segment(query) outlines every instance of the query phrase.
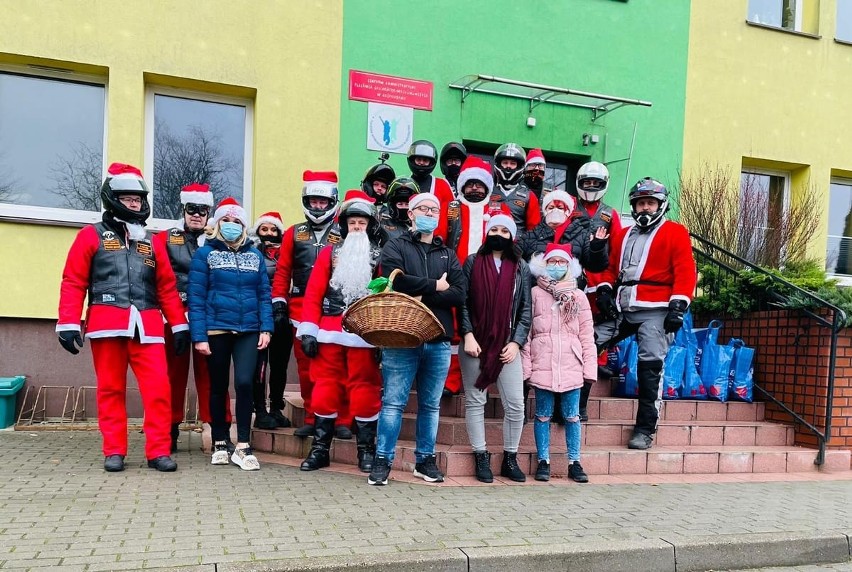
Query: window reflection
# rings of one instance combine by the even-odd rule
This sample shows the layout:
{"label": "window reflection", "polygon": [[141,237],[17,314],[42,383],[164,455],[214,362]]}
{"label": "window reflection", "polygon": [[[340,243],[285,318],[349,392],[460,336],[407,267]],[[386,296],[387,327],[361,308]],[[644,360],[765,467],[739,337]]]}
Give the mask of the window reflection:
{"label": "window reflection", "polygon": [[100,211],[99,193],[103,176],[104,118],[105,88],[101,85],[0,72],[0,197],[0,203],[90,211]]}
{"label": "window reflection", "polygon": [[826,271],[844,275],[852,275],[852,181],[832,182],[830,188],[828,218],[828,240],[826,256]]}
{"label": "window reflection", "polygon": [[244,159],[246,110],[244,106],[162,95],[154,95],[154,133],[153,212],[155,218],[176,219],[180,217],[180,187],[193,182],[207,183],[217,202],[230,195],[244,204]]}

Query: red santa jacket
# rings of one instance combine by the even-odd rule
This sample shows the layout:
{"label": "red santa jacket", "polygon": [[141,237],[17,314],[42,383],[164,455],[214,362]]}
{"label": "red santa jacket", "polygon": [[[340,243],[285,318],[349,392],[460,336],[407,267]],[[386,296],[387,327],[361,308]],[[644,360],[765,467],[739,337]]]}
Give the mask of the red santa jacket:
{"label": "red santa jacket", "polygon": [[[314,235],[314,229],[307,221],[290,226],[284,233],[279,251],[277,264],[272,283],[272,302],[284,301],[288,304],[290,320],[293,325],[298,328],[301,318],[304,292],[292,293],[292,289],[295,274],[299,282],[303,281],[304,274],[309,273],[315,259],[311,249],[316,247],[316,239]],[[340,239],[337,223],[331,223],[325,230],[320,242],[323,246],[330,243],[337,243]],[[300,243],[300,255],[296,253],[296,241]]]}
{"label": "red santa jacket", "polygon": [[447,238],[448,218],[448,211],[450,203],[456,198],[448,182],[442,178],[433,177],[430,189],[421,189],[421,192],[428,192],[436,196],[440,203],[440,207],[441,211],[438,226],[433,235],[439,237],[446,242]]}
{"label": "red santa jacket", "polygon": [[123,240],[111,233],[107,236],[102,236],[93,224],[80,230],[69,251],[64,269],[60,292],[59,315],[56,331],[81,331],[80,319],[85,299],[91,283],[93,259],[103,244],[105,251],[147,247],[153,250],[152,260],[155,265],[155,283],[142,285],[149,294],[155,294],[159,307],[140,310],[132,303],[126,307],[104,304],[93,304],[90,299],[85,320],[85,336],[89,338],[133,337],[138,329],[140,343],[164,343],[163,313],[175,332],[188,329],[184,308],[177,291],[176,281],[163,241],[153,241],[151,233],[146,236],[147,244],[132,240]]}
{"label": "red santa jacket", "polygon": [[328,245],[321,250],[309,279],[307,288],[302,305],[301,320],[295,336],[300,339],[304,335],[314,336],[321,343],[331,343],[354,348],[371,348],[374,347],[355,334],[343,331],[342,324],[343,314],[335,315],[324,315],[323,310],[323,300],[326,296],[333,271],[333,251],[336,245]]}
{"label": "red santa jacket", "polygon": [[[600,225],[608,226],[608,232],[610,236],[608,247],[611,253],[615,246],[615,237],[620,235],[622,228],[619,214],[614,208],[600,209],[602,203],[598,202],[584,205],[588,215],[592,220],[592,232]],[[597,286],[604,278],[602,272],[594,272],[584,271],[587,282],[585,293],[592,293],[596,290]]]}
{"label": "red santa jacket", "polygon": [[[630,289],[630,304],[637,307],[652,308],[665,308],[671,300],[680,299],[690,303],[696,286],[697,272],[689,235],[686,227],[676,222],[665,220],[650,231],[651,235],[642,253],[639,271],[640,283]],[[625,227],[619,233],[612,246],[609,267],[602,273],[602,282],[597,286],[608,285],[616,288],[616,279],[621,272],[622,262],[622,254],[632,227]]]}

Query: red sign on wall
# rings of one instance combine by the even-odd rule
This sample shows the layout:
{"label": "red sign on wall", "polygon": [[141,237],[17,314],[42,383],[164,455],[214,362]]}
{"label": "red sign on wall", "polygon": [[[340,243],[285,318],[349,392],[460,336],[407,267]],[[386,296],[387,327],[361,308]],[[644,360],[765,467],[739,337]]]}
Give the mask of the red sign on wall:
{"label": "red sign on wall", "polygon": [[383,103],[432,111],[433,82],[429,82],[354,70],[350,70],[349,77],[349,99],[353,100]]}

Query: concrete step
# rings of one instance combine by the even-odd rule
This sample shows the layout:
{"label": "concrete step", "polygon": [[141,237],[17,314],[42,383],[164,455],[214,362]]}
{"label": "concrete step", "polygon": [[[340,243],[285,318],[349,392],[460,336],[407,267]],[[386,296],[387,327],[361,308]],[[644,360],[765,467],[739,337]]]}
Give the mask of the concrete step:
{"label": "concrete step", "polygon": [[[582,465],[589,475],[648,474],[786,473],[797,473],[821,470],[813,464],[817,450],[791,446],[673,446],[655,445],[652,449],[645,451],[633,451],[620,446],[584,446],[582,453]],[[311,440],[295,437],[290,428],[268,431],[253,430],[252,444],[256,450],[298,459],[307,456]],[[437,444],[436,449],[438,465],[447,476],[474,476],[473,457],[469,445]],[[332,462],[346,465],[355,465],[358,459],[355,440],[345,441],[335,440],[332,445]],[[401,440],[397,443],[394,469],[412,472],[415,462],[413,441]],[[826,460],[822,470],[850,471],[850,451],[830,449],[826,453]],[[557,476],[566,475],[567,465],[564,447],[553,441],[551,451],[552,472]],[[518,454],[519,465],[527,474],[532,475],[538,462],[534,447],[522,446]],[[502,456],[500,450],[492,447],[492,468],[498,475]]]}

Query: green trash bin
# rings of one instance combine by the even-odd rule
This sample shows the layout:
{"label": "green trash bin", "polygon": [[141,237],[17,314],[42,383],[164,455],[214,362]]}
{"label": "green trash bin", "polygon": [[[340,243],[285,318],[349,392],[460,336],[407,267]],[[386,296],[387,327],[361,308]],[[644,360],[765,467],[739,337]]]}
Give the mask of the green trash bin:
{"label": "green trash bin", "polygon": [[16,396],[25,383],[25,376],[10,377],[0,378],[0,429],[4,429],[13,426],[15,422],[16,400]]}

